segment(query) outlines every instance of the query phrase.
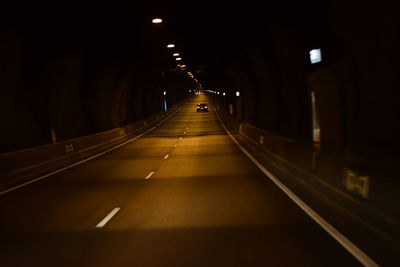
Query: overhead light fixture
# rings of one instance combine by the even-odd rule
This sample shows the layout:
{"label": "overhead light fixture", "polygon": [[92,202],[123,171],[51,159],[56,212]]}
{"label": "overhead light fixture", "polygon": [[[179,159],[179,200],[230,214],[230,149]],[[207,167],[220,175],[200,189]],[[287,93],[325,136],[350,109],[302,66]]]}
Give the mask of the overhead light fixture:
{"label": "overhead light fixture", "polygon": [[154,18],[152,21],[153,24],[158,24],[162,23],[162,19],[160,18]]}
{"label": "overhead light fixture", "polygon": [[176,58],[177,61],[181,61],[183,59],[179,57]]}
{"label": "overhead light fixture", "polygon": [[236,93],[237,98],[238,97],[240,96],[240,92],[238,90]]}
{"label": "overhead light fixture", "polygon": [[174,53],[173,56],[179,56],[181,54],[177,53]]}
{"label": "overhead light fixture", "polygon": [[170,48],[174,48],[176,46],[173,44],[168,44],[167,47]]}

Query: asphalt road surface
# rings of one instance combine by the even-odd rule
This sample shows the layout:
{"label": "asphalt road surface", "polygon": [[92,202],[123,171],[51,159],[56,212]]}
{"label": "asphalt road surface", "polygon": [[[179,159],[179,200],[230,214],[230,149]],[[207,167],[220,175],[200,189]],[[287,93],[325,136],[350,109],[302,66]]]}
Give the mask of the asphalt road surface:
{"label": "asphalt road surface", "polygon": [[0,266],[207,266],[359,266],[359,262],[297,206],[246,157],[225,132],[212,108],[207,112],[196,113],[195,107],[198,102],[208,102],[207,96],[199,95],[158,128],[138,139],[120,148],[40,181],[0,196]]}

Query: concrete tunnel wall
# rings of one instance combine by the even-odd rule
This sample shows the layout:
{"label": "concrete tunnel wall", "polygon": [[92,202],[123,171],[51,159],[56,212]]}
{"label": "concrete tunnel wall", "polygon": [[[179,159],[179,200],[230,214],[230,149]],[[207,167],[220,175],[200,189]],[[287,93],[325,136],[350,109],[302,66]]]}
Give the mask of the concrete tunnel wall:
{"label": "concrete tunnel wall", "polygon": [[[53,24],[38,20],[2,26],[0,37],[0,118],[2,126],[0,133],[0,152],[3,153],[52,143],[55,135],[57,142],[119,127],[142,119],[163,109],[165,98],[169,107],[185,98],[189,89],[194,89],[195,84],[183,72],[177,71],[164,54],[162,43],[158,43],[140,23],[134,27],[126,25],[121,21],[112,22],[98,19],[91,23],[79,20],[73,24],[55,20]],[[163,90],[167,91],[167,96],[163,96]]]}
{"label": "concrete tunnel wall", "polygon": [[[257,150],[252,154],[273,173],[278,173],[280,180],[304,198],[304,191],[315,196],[317,200],[309,198],[308,203],[328,203],[347,212],[380,233],[397,247],[400,210],[395,203],[399,202],[399,170],[400,127],[399,82],[398,77],[400,57],[400,24],[393,5],[387,2],[361,5],[344,1],[331,1],[329,6],[301,14],[313,18],[308,21],[295,20],[278,23],[259,23],[255,34],[244,31],[237,34],[244,37],[240,40],[231,40],[240,56],[230,57],[230,51],[226,51],[224,73],[215,65],[215,75],[209,78],[209,87],[214,91],[227,92],[227,96],[213,93],[213,97],[226,112],[222,117],[228,126],[240,124],[239,136]],[[311,97],[310,92],[315,91],[317,112],[321,130],[321,140],[319,144],[313,144]],[[322,48],[322,63],[314,65],[310,64],[308,52],[315,48]],[[354,190],[352,178],[363,185]],[[230,105],[235,106],[234,115],[229,117]],[[240,97],[235,96],[235,91],[240,91]]]}
{"label": "concrete tunnel wall", "polygon": [[[274,134],[300,142],[312,143],[311,101],[310,90],[316,90],[316,102],[321,130],[321,142],[323,146],[339,146],[349,156],[362,159],[374,164],[397,170],[400,128],[399,82],[398,78],[400,55],[399,19],[395,13],[393,3],[386,1],[379,4],[365,3],[361,5],[344,1],[331,1],[329,5],[321,4],[300,16],[310,18],[305,20],[282,21],[278,23],[258,25],[257,34],[241,33],[245,38],[230,43],[240,43],[237,48],[240,56],[228,58],[222,81],[215,76],[209,83],[211,88],[215,88],[220,91],[229,91],[229,97],[219,96],[221,104],[224,100],[227,111],[229,102],[241,106],[242,120]],[[308,52],[315,48],[321,48],[323,62],[315,65],[310,64]],[[234,96],[236,90],[241,92],[240,104]]]}

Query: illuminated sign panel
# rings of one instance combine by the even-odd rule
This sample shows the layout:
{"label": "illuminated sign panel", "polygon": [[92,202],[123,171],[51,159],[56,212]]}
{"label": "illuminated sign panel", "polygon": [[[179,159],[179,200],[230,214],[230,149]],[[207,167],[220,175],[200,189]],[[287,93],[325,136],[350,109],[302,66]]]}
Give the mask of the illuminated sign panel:
{"label": "illuminated sign panel", "polygon": [[309,52],[310,58],[311,63],[313,64],[318,63],[322,61],[321,53],[321,49],[314,49]]}

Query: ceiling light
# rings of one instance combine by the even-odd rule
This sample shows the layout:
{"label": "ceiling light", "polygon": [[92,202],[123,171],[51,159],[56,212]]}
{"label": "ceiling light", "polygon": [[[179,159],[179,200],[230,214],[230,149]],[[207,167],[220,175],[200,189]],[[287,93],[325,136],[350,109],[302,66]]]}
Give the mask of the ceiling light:
{"label": "ceiling light", "polygon": [[162,19],[158,18],[156,18],[152,20],[152,23],[157,24],[162,23]]}

